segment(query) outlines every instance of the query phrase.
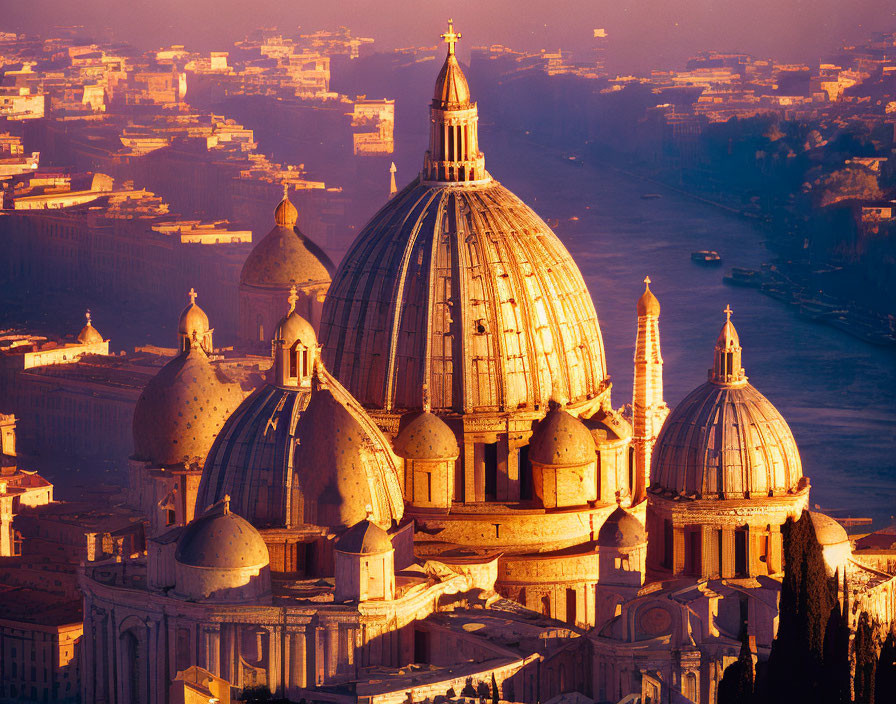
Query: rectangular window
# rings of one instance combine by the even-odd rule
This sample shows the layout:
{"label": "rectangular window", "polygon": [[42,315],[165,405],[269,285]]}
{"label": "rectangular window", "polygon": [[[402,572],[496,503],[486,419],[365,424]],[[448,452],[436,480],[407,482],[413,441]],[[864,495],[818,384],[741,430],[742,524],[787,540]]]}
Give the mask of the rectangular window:
{"label": "rectangular window", "polygon": [[498,456],[498,443],[490,443],[484,445],[483,457],[484,469],[484,489],[486,501],[497,501]]}

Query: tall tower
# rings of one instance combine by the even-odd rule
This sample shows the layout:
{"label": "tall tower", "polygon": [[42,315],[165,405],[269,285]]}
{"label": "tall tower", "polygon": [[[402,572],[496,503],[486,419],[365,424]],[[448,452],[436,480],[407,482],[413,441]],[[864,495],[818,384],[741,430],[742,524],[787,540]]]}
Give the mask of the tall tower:
{"label": "tall tower", "polygon": [[431,107],[431,132],[429,148],[424,158],[423,181],[440,182],[471,182],[487,178],[484,165],[484,156],[478,146],[478,113],[476,104],[472,102],[468,84],[455,56],[455,45],[462,35],[453,31],[453,20],[449,20],[449,30],[441,35],[450,50],[437,80]]}
{"label": "tall tower", "polygon": [[662,360],[660,346],[659,324],[660,304],[649,288],[650,278],[645,277],[645,291],[637,303],[638,326],[634,359],[633,410],[633,443],[635,468],[635,485],[632,489],[634,503],[644,499],[649,482],[651,457],[653,446],[669,410],[663,398]]}

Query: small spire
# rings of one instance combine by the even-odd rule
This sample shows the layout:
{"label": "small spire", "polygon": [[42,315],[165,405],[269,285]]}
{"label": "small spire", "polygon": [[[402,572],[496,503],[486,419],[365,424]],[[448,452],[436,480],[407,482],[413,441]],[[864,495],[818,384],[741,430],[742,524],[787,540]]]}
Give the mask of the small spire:
{"label": "small spire", "polygon": [[297,292],[297,288],[295,284],[291,285],[290,293],[288,299],[289,309],[288,314],[294,312],[298,299]]}
{"label": "small spire", "polygon": [[723,311],[726,315],[726,322],[730,322],[731,315],[733,312],[731,308],[729,303]]}
{"label": "small spire", "polygon": [[189,300],[191,305],[195,305],[196,299],[198,295],[194,288],[192,286],[188,293]]}
{"label": "small spire", "polygon": [[92,321],[91,313],[90,309],[87,309],[85,315],[86,321],[86,325],[92,328],[92,324],[91,319]]}
{"label": "small spire", "polygon": [[449,48],[449,55],[455,55],[455,45],[458,40],[462,38],[462,33],[454,33],[453,19],[448,19],[448,31],[440,35]]}
{"label": "small spire", "polygon": [[424,383],[422,386],[423,402],[423,411],[427,413],[431,412],[431,402],[428,383]]}
{"label": "small spire", "polygon": [[288,184],[285,180],[282,184],[283,190],[283,200],[288,200],[288,192],[289,186]]}
{"label": "small spire", "polygon": [[649,284],[651,283],[651,279],[650,279],[649,275],[644,278],[644,283],[646,284],[646,288],[649,288]]}
{"label": "small spire", "polygon": [[389,170],[390,174],[390,184],[389,197],[390,199],[396,195],[397,191],[396,175],[397,169],[396,165],[392,162]]}

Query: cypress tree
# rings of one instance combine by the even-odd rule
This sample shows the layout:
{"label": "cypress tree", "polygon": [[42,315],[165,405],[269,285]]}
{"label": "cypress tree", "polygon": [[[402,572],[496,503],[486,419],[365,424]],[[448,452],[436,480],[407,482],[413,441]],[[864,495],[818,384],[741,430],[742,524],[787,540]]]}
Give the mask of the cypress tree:
{"label": "cypress tree", "polygon": [[825,634],[836,594],[832,593],[831,582],[827,576],[821,547],[817,540],[808,511],[804,511],[799,520],[788,519],[783,527],[784,549],[784,570],[779,609],[779,625],[776,638],[773,644],[766,675],[761,688],[775,701],[783,704],[814,703],[825,700],[826,678],[824,667],[824,648]]}
{"label": "cypress tree", "polygon": [[858,622],[855,639],[855,663],[854,700],[855,704],[875,704],[875,672],[877,661],[876,651],[873,638],[872,622],[867,613],[862,612]]}
{"label": "cypress tree", "polygon": [[494,672],[492,672],[491,676],[492,704],[498,704],[499,700],[499,691]]}
{"label": "cypress tree", "polygon": [[874,694],[877,702],[896,702],[896,633],[891,629],[885,640],[879,656],[876,669]]}
{"label": "cypress tree", "polygon": [[745,628],[738,659],[726,668],[719,683],[717,698],[717,704],[751,704],[754,700],[754,676],[752,656],[748,644],[748,639]]}
{"label": "cypress tree", "polygon": [[[847,618],[847,595],[846,579],[844,574],[843,591],[843,602],[842,607],[836,596],[832,606],[825,633],[823,658],[826,681],[824,692],[824,701],[828,704],[850,704],[851,700],[850,685],[851,678],[849,652],[849,630]],[[838,575],[835,575],[835,585],[839,580]]]}

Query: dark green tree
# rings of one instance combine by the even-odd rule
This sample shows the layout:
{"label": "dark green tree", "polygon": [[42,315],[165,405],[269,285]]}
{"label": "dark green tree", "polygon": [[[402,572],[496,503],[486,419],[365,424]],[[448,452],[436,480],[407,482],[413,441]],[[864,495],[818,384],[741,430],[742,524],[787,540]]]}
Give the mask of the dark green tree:
{"label": "dark green tree", "polygon": [[875,686],[874,690],[876,701],[881,702],[896,702],[896,633],[891,629],[884,642],[877,662],[875,678]]}
{"label": "dark green tree", "polygon": [[[850,704],[851,700],[850,685],[851,681],[849,643],[850,634],[847,617],[848,613],[848,596],[846,578],[844,574],[842,603],[835,597],[825,631],[823,661],[826,680],[823,701],[827,704]],[[834,585],[839,581],[838,572],[835,576]]]}
{"label": "dark green tree", "polygon": [[862,612],[858,622],[855,639],[855,663],[854,700],[855,704],[875,704],[875,673],[877,661],[877,657],[871,620],[867,613]]}
{"label": "dark green tree", "polygon": [[492,704],[498,704],[500,698],[499,691],[494,672],[492,672],[491,677],[491,686],[492,700]]}
{"label": "dark green tree", "polygon": [[760,689],[768,696],[768,700],[785,704],[817,703],[825,700],[826,677],[824,669],[824,642],[827,625],[837,595],[827,574],[821,548],[817,540],[808,511],[804,511],[799,520],[788,519],[783,527],[784,549],[784,572],[779,609],[779,628]]}
{"label": "dark green tree", "polygon": [[717,699],[717,704],[751,704],[754,700],[754,673],[752,655],[748,643],[748,637],[744,634],[738,659],[727,667],[719,684]]}

